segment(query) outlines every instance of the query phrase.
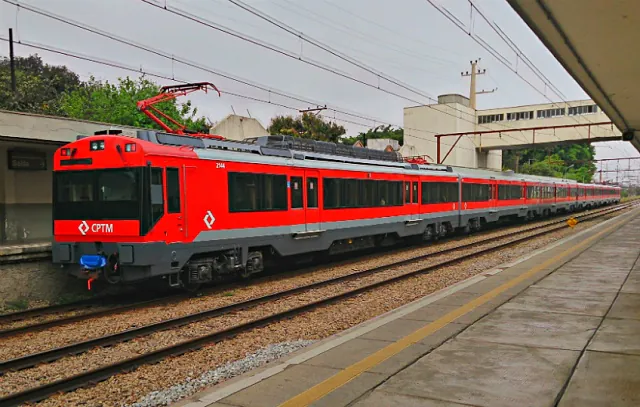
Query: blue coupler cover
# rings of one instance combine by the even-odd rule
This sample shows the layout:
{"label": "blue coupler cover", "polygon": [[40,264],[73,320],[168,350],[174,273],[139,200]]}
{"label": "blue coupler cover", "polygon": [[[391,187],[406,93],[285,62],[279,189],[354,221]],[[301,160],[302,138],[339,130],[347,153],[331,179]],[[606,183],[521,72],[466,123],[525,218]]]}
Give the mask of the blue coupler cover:
{"label": "blue coupler cover", "polygon": [[103,256],[99,255],[82,255],[80,259],[80,263],[84,268],[93,270],[101,268],[105,266],[108,260]]}

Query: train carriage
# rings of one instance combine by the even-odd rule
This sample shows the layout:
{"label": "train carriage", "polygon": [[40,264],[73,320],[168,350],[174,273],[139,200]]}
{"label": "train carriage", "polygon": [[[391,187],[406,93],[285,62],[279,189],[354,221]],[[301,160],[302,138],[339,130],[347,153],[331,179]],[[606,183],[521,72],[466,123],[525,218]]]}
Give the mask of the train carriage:
{"label": "train carriage", "polygon": [[404,162],[397,154],[279,136],[266,136],[242,142],[235,142],[141,130],[136,138],[104,134],[84,137],[59,149],[55,154],[54,175],[54,235],[53,260],[75,276],[88,279],[102,278],[113,284],[141,281],[149,278],[165,277],[172,286],[194,286],[231,273],[245,277],[261,272],[269,261],[292,256],[330,255],[390,244],[407,237],[429,240],[462,229],[469,231],[478,230],[485,224],[504,219],[540,216],[574,208],[580,200],[580,188],[588,191],[583,203],[590,205],[619,201],[619,189],[611,188],[611,197],[595,194],[594,187],[572,184],[577,194],[573,200],[569,181],[515,174]]}

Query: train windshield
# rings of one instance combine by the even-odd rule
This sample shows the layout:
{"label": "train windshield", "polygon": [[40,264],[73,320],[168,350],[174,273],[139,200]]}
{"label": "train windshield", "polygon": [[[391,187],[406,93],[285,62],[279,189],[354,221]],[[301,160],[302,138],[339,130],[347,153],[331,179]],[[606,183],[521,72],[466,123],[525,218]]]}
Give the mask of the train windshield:
{"label": "train windshield", "polygon": [[140,201],[141,193],[141,168],[122,168],[120,169],[92,170],[88,171],[60,171],[54,173],[54,219],[61,220],[140,220],[141,205]]}

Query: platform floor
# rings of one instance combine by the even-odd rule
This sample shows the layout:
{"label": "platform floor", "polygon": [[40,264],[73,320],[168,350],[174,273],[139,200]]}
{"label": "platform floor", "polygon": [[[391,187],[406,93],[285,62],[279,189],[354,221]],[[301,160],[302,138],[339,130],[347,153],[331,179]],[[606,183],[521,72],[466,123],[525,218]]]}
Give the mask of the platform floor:
{"label": "platform floor", "polygon": [[640,406],[640,220],[639,209],[583,231],[518,261],[487,272],[306,348],[282,361],[223,383],[177,404],[184,407],[333,406],[432,406],[445,407],[468,406],[577,406]]}

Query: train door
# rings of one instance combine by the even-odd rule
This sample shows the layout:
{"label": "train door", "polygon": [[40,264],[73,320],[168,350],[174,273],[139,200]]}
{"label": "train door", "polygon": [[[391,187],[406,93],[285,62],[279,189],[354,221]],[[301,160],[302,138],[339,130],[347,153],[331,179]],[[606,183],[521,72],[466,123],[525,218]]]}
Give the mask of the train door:
{"label": "train door", "polygon": [[318,171],[308,170],[305,173],[305,187],[306,191],[305,196],[305,217],[306,231],[308,232],[321,230],[321,220],[319,204],[320,191],[319,176]]}
{"label": "train door", "polygon": [[[185,213],[186,204],[185,200],[186,194],[186,168],[175,162],[169,162],[166,167],[164,176],[165,182],[165,198],[166,203],[165,208],[166,226],[166,243],[182,242],[187,234],[187,227]],[[204,219],[205,224],[212,225],[216,221],[212,213],[208,218]]]}
{"label": "train door", "polygon": [[489,201],[488,205],[490,210],[490,213],[494,213],[496,212],[496,208],[498,205],[498,195],[499,193],[497,180],[493,177],[491,177],[491,182],[489,185]]}
{"label": "train door", "polygon": [[304,172],[305,171],[291,168],[289,172],[288,182],[289,200],[289,225],[292,227],[291,232],[296,233],[306,231],[306,217],[304,205],[304,193],[305,189],[304,176]]}
{"label": "train door", "polygon": [[420,208],[420,203],[419,192],[420,188],[419,183],[419,178],[417,177],[410,178],[411,184],[411,207],[410,211],[411,217],[409,219],[414,220],[419,218]]}

